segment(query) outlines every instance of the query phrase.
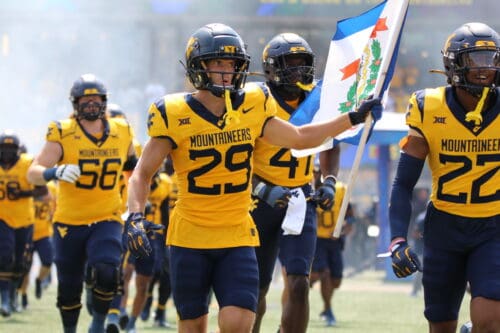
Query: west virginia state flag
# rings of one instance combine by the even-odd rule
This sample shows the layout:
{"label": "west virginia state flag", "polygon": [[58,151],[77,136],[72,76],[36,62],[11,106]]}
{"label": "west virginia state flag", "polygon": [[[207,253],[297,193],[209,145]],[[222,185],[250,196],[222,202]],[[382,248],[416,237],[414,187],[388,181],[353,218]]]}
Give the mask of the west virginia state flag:
{"label": "west virginia state flag", "polygon": [[[399,42],[406,17],[409,0],[386,0],[361,15],[338,21],[335,34],[331,42],[323,80],[319,82],[317,86],[290,118],[290,122],[296,125],[319,122],[334,118],[346,112],[354,111],[362,100],[370,95],[383,96],[391,80],[399,47]],[[358,145],[363,125],[361,124],[336,137],[334,141],[341,141]],[[333,147],[334,140],[329,139],[322,145],[313,149],[297,150],[291,150],[294,156],[307,156]]]}

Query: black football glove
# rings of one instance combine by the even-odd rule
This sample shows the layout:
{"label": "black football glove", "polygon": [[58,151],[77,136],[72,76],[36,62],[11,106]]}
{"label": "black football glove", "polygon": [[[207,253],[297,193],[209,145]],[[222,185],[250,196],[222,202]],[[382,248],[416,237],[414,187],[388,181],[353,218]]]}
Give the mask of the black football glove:
{"label": "black football glove", "polygon": [[131,213],[127,219],[126,224],[127,246],[132,255],[138,258],[143,257],[148,257],[152,250],[148,237],[148,233],[154,232],[154,230],[160,230],[164,228],[164,226],[155,224],[144,219],[144,215],[141,213]]}
{"label": "black football glove", "polygon": [[380,120],[382,113],[382,107],[380,98],[369,97],[369,98],[362,101],[359,107],[356,111],[348,113],[352,126],[362,123],[364,123],[370,111],[374,120]]}
{"label": "black football glove", "polygon": [[391,249],[392,267],[395,275],[399,278],[407,277],[417,271],[422,271],[422,267],[419,259],[417,255],[411,248],[406,241],[402,241],[395,244]]}
{"label": "black football glove", "polygon": [[267,184],[261,182],[254,188],[253,194],[265,202],[272,207],[277,209],[281,209],[287,206],[292,194],[289,188],[280,186]]}
{"label": "black football glove", "polygon": [[313,199],[316,201],[320,208],[326,211],[331,210],[334,202],[335,192],[335,186],[336,180],[331,176],[325,179],[323,183],[315,193]]}

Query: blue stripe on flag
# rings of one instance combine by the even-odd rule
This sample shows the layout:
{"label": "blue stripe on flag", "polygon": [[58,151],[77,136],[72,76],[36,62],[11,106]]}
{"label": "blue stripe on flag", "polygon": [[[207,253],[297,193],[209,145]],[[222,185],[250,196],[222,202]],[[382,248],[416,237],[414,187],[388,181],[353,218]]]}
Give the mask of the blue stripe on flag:
{"label": "blue stripe on flag", "polygon": [[393,76],[396,65],[397,58],[399,53],[399,49],[401,38],[404,28],[404,26],[406,22],[407,13],[406,11],[403,21],[394,50],[392,55],[390,64],[381,90],[380,97],[382,97],[387,88],[388,88]]}
{"label": "blue stripe on flag", "polygon": [[378,6],[372,8],[359,16],[348,18],[338,21],[337,25],[337,29],[334,36],[333,35],[333,40],[340,40],[345,38],[360,31],[364,30],[375,24],[379,18],[381,13],[385,6],[386,1],[382,1]]}
{"label": "blue stripe on flag", "polygon": [[320,98],[321,94],[322,80],[319,80],[313,90],[309,93],[307,97],[292,114],[288,122],[298,126],[311,123],[314,116],[319,109],[320,105]]}

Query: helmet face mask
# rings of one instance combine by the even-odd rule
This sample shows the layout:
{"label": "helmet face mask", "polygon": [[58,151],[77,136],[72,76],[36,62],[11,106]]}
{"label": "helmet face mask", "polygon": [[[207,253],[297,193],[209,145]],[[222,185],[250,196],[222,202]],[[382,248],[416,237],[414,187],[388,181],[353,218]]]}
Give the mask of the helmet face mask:
{"label": "helmet face mask", "polygon": [[264,49],[262,59],[262,65],[266,78],[267,82],[280,90],[286,95],[292,95],[292,98],[297,98],[302,91],[297,85],[297,81],[306,86],[310,84],[314,81],[315,66],[314,63],[314,54],[308,43],[301,37],[292,33],[284,33],[278,35],[271,39]]}
{"label": "helmet face mask", "polygon": [[0,163],[6,165],[15,163],[18,159],[21,153],[20,148],[20,141],[16,134],[10,133],[5,132],[0,135]]}
{"label": "helmet face mask", "polygon": [[456,30],[449,37],[442,52],[444,65],[449,84],[462,88],[476,97],[481,96],[484,87],[493,89],[498,86],[500,79],[500,38],[496,32],[485,24],[479,23],[467,23]]}
{"label": "helmet face mask", "polygon": [[[103,83],[93,74],[84,74],[74,82],[70,92],[70,100],[73,106],[75,118],[79,120],[83,119],[93,121],[104,117],[107,103],[107,90]],[[101,103],[96,100],[80,102],[81,98],[88,96],[100,96],[102,101]]]}
{"label": "helmet face mask", "polygon": [[[88,96],[84,96],[84,97],[80,99],[77,103],[77,108],[79,119],[83,119],[91,121],[97,120],[103,116],[103,109],[105,110],[106,104],[102,101],[93,100],[85,101],[82,99]],[[98,96],[97,94],[93,96]]]}
{"label": "helmet face mask", "polygon": [[[242,39],[233,29],[228,26],[223,24],[216,23],[207,25],[199,29],[192,35],[187,44],[185,55],[186,65],[186,74],[195,88],[199,90],[208,90],[218,97],[223,96],[224,92],[228,90],[233,93],[239,91],[244,85],[246,80],[250,58]],[[230,72],[226,71],[222,72],[211,72],[207,69],[208,61],[216,59],[230,59],[235,61],[234,71]],[[215,85],[210,77],[211,74],[232,74],[231,85]]]}

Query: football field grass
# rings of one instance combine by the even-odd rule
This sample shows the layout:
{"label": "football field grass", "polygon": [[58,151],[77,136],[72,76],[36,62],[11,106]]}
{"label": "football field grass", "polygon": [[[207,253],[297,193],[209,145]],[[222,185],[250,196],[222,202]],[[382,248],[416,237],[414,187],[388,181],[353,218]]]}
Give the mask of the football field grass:
{"label": "football field grass", "polygon": [[[418,333],[427,332],[427,324],[423,316],[423,298],[421,294],[415,298],[410,296],[411,284],[407,282],[385,282],[385,271],[366,271],[353,277],[345,278],[341,287],[334,296],[333,307],[338,322],[336,327],[325,327],[323,321],[319,317],[322,307],[318,286],[311,290],[310,297],[310,304],[311,308],[308,332],[358,333]],[[32,285],[29,290],[29,306],[26,311],[14,314],[8,318],[0,318],[0,333],[47,333],[62,332],[59,315],[55,306],[56,300],[56,285],[52,284],[45,292],[41,300],[35,299]],[[279,324],[281,307],[280,302],[281,289],[282,283],[278,280],[272,285],[268,299],[268,310],[263,321],[261,333],[276,332]],[[169,330],[152,327],[152,319],[144,323],[139,318],[137,325],[137,332],[166,332]],[[78,333],[86,333],[90,322],[90,318],[85,308],[82,308],[79,322]],[[459,326],[469,319],[469,305],[470,297],[466,294],[460,315]],[[214,332],[216,328],[217,307],[214,303],[210,310],[209,332]],[[175,323],[175,311],[169,299],[167,311],[168,321]]]}

